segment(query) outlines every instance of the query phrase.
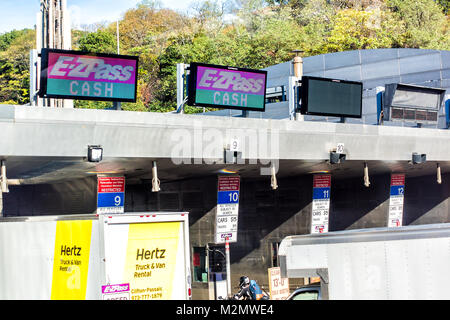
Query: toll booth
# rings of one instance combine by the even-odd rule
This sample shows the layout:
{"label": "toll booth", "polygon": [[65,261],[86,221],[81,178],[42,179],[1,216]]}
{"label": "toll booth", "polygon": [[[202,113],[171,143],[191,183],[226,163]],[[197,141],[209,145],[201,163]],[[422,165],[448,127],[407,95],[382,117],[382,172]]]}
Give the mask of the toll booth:
{"label": "toll booth", "polygon": [[209,244],[207,248],[208,260],[208,280],[209,300],[216,300],[220,297],[224,298],[227,297],[227,278],[226,269],[225,246],[223,245]]}

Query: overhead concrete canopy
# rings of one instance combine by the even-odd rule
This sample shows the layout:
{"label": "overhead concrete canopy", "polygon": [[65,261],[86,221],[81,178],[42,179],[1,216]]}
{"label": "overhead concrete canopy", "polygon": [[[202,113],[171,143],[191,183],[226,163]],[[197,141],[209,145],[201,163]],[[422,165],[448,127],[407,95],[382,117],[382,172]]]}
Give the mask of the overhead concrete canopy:
{"label": "overhead concrete canopy", "polygon": [[[410,176],[430,175],[436,172],[436,163],[439,162],[443,173],[450,171],[450,130],[394,127],[340,123],[326,123],[265,119],[184,115],[103,110],[54,108],[1,105],[0,110],[0,158],[6,161],[7,179],[22,179],[24,184],[49,183],[89,177],[99,174],[114,174],[125,175],[128,183],[137,183],[151,178],[152,161],[157,160],[159,180],[166,181],[236,172],[243,177],[266,179],[272,163],[278,170],[277,177],[311,174],[316,172],[327,171],[337,178],[362,177],[364,161],[368,163],[370,175],[394,172],[403,172]],[[234,139],[238,139],[242,155],[237,164],[224,164],[224,148],[231,144]],[[344,144],[345,162],[331,165],[328,161],[330,152],[339,142]],[[103,149],[103,160],[98,163],[87,162],[87,145],[101,145]],[[426,154],[427,163],[415,165],[410,163],[413,153]]]}

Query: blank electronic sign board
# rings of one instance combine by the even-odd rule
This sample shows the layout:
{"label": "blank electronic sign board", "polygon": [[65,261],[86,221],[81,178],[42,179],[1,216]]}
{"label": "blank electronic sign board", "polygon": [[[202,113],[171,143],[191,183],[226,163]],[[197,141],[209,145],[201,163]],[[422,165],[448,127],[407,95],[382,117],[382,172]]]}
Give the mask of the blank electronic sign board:
{"label": "blank electronic sign board", "polygon": [[408,84],[395,83],[385,84],[385,91],[383,95],[383,101],[384,119],[390,121],[405,121],[415,123],[437,124],[438,120],[438,114],[440,110],[446,93],[445,89],[430,87],[417,86]]}
{"label": "blank electronic sign board", "polygon": [[306,76],[302,76],[301,99],[301,105],[300,112],[303,114],[329,116],[344,117],[361,118],[362,114],[362,92],[363,86],[362,82]]}
{"label": "blank electronic sign board", "polygon": [[39,96],[46,98],[54,98],[88,100],[111,101],[136,102],[137,82],[138,57],[134,56],[129,56],[109,54],[88,53],[79,51],[52,49],[42,49],[41,58],[41,75]]}
{"label": "blank electronic sign board", "polygon": [[191,63],[188,87],[188,104],[194,106],[202,106],[218,108],[234,109],[254,111],[265,111],[265,103],[266,87],[267,71],[206,64],[198,63]]}

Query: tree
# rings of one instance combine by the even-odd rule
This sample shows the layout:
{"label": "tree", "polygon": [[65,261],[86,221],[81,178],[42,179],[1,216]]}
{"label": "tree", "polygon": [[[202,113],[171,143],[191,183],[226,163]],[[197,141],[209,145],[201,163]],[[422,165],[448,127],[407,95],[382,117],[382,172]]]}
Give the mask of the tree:
{"label": "tree", "polygon": [[443,11],[444,14],[448,16],[450,13],[450,0],[437,0],[437,2],[441,7]]}
{"label": "tree", "polygon": [[340,51],[364,49],[388,48],[397,46],[401,39],[401,30],[402,24],[396,20],[391,13],[378,9],[363,11],[365,10],[346,9],[338,12],[333,21],[333,26],[327,37],[326,42],[316,49],[320,53],[324,53]]}
{"label": "tree", "polygon": [[29,29],[25,29],[20,31],[15,31],[2,35],[3,45],[4,49],[0,51],[0,102],[14,104],[24,104],[29,102],[29,53],[34,44],[35,35],[34,30]]}
{"label": "tree", "polygon": [[128,10],[119,24],[121,44],[126,48],[143,47],[147,46],[147,48],[154,50],[154,54],[162,51],[160,50],[165,47],[167,39],[172,36],[184,27],[184,18],[174,11],[167,9],[158,9],[142,4],[136,8]]}
{"label": "tree", "polygon": [[[193,5],[195,15],[189,16],[164,8],[159,0],[141,0],[136,7],[126,11],[119,23],[120,35],[120,53],[139,56],[137,103],[122,103],[123,110],[167,112],[176,109],[176,63],[199,62],[250,68],[262,68],[293,59],[292,49],[304,50],[306,56],[346,50],[401,47],[441,49],[450,50],[450,30],[447,16],[450,0],[232,0],[200,0]],[[29,51],[33,46],[34,30],[15,30],[0,36],[0,102],[28,103],[28,67]],[[116,23],[94,25],[90,30],[72,30],[73,49],[93,52],[116,53]],[[113,105],[109,102],[75,101],[75,106],[87,108],[107,108]],[[203,109],[187,107],[187,112],[197,112]]]}
{"label": "tree", "polygon": [[403,21],[403,32],[404,40],[402,47],[417,48],[441,49],[450,50],[450,32],[448,24],[448,19],[442,11],[442,7],[438,3],[433,0],[387,0],[387,6],[394,14],[397,19]]}
{"label": "tree", "polygon": [[14,41],[15,40],[19,37],[24,36],[28,31],[27,32],[28,28],[23,30],[13,30],[9,32],[0,35],[0,51],[4,51],[8,49]]}
{"label": "tree", "polygon": [[248,34],[248,40],[246,45],[249,50],[245,52],[246,58],[242,57],[245,66],[252,68],[263,68],[275,64],[287,61],[293,58],[292,50],[298,49],[302,49],[301,36],[301,29],[292,16],[291,9],[287,8],[278,12],[266,9],[264,14],[255,18],[251,24],[251,28],[247,30]]}
{"label": "tree", "polygon": [[79,50],[84,51],[96,53],[117,53],[115,36],[109,32],[105,30],[100,29],[95,32],[88,33],[81,37],[78,41],[78,46]]}

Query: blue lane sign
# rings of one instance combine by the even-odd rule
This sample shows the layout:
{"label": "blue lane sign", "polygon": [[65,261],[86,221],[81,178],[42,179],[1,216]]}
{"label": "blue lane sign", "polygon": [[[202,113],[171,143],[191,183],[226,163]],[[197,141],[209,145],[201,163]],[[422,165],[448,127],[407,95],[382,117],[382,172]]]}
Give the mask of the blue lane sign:
{"label": "blue lane sign", "polygon": [[119,207],[123,206],[124,202],[124,193],[99,193],[98,196],[98,204],[97,202],[98,207]]}
{"label": "blue lane sign", "polygon": [[391,186],[390,189],[390,195],[393,196],[404,195],[404,185],[397,185],[395,186]]}
{"label": "blue lane sign", "polygon": [[327,188],[313,188],[313,200],[320,199],[330,199],[330,189],[329,187]]}
{"label": "blue lane sign", "polygon": [[239,203],[239,191],[219,191],[218,194],[218,199],[217,203],[220,204]]}

